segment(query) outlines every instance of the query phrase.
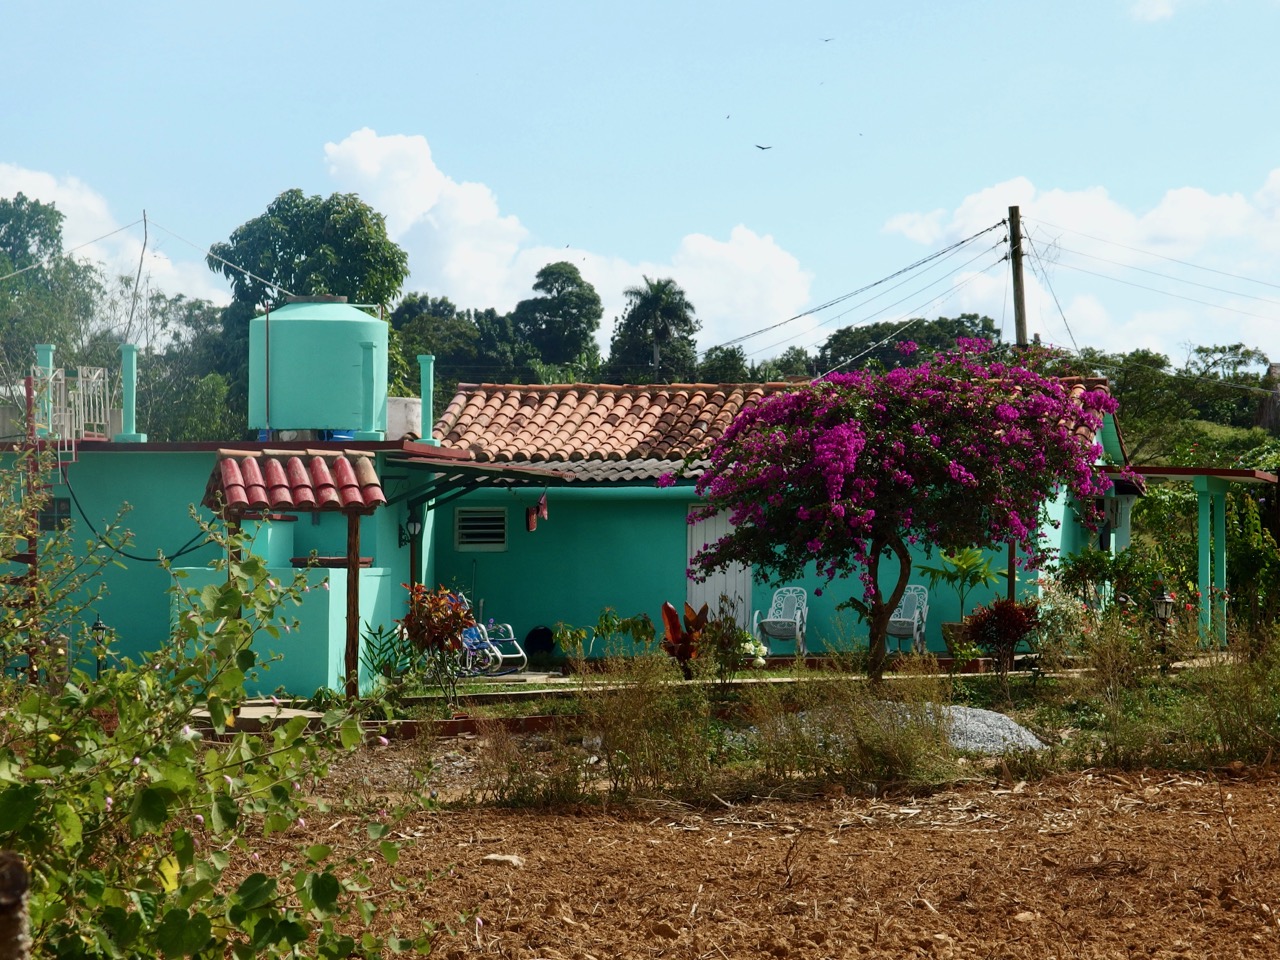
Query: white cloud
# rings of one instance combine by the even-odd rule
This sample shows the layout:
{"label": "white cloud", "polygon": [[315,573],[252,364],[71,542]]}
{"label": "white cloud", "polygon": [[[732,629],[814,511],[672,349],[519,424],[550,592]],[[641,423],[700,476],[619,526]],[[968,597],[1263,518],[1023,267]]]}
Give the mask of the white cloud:
{"label": "white cloud", "polygon": [[812,276],[772,239],[739,224],[725,241],[697,233],[681,238],[670,260],[633,263],[584,249],[553,248],[530,242],[530,232],[515,215],[503,214],[494,192],[485,184],[455,181],[436,166],[425,136],[381,135],[366,127],[324,147],[330,175],[341,189],[354,191],[386,216],[389,234],[408,251],[412,273],[409,288],[449,297],[462,307],[491,307],[506,311],[528,295],[538,269],[559,259],[575,263],[600,294],[605,307],[605,318],[598,339],[606,350],[614,320],[624,308],[624,289],[640,283],[643,276],[670,276],[683,286],[704,325],[699,344],[705,348],[794,315],[807,304]]}
{"label": "white cloud", "polygon": [[[11,198],[21,193],[33,200],[54,204],[62,216],[63,249],[79,258],[97,263],[110,275],[135,276],[143,252],[144,230],[141,222],[122,223],[111,213],[107,200],[83,181],[71,176],[61,177],[0,162],[0,197]],[[200,254],[156,224],[149,229],[143,264],[143,279],[153,287],[171,294],[182,293],[189,297],[210,299],[217,303],[226,303],[230,299],[226,286],[207,269]]]}
{"label": "white cloud", "polygon": [[[1225,343],[1241,341],[1280,358],[1280,294],[1276,255],[1280,250],[1280,173],[1277,169],[1253,195],[1215,194],[1193,186],[1168,190],[1150,210],[1127,208],[1101,187],[1039,190],[1024,177],[987,187],[963,199],[950,214],[904,212],[887,221],[885,229],[935,247],[961,240],[1007,217],[1010,204],[1020,206],[1027,257],[1024,271],[1029,333],[1040,331],[1047,341],[1069,346],[1071,334],[1077,343],[1117,351],[1146,347],[1180,357],[1186,343]],[[1008,284],[1003,276],[994,274],[969,284],[956,302],[996,318],[1012,314]],[[918,228],[926,220],[936,228],[931,233]]]}
{"label": "white cloud", "polygon": [[1174,0],[1134,0],[1130,7],[1130,13],[1133,19],[1145,22],[1155,22],[1171,18],[1174,14],[1176,4]]}

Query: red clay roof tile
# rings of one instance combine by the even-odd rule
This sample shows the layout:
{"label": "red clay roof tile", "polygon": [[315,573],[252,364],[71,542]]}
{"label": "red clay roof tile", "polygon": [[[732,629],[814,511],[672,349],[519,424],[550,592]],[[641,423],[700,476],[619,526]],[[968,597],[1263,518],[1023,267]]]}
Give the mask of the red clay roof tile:
{"label": "red clay roof tile", "polygon": [[263,510],[297,511],[338,510],[368,514],[387,501],[371,457],[358,452],[242,450],[219,450],[217,462],[210,476],[202,503],[209,508],[230,515]]}
{"label": "red clay roof tile", "polygon": [[[795,387],[792,383],[758,384],[589,385],[585,384],[542,385],[460,384],[455,396],[434,426],[433,437],[446,446],[467,450],[474,461],[504,463],[556,463],[576,465],[568,474],[579,479],[636,481],[655,478],[690,457],[705,457],[739,413],[770,395]],[[1063,378],[1063,385],[1074,394],[1106,385],[1106,379]],[[605,468],[605,464],[629,464],[619,468]]]}
{"label": "red clay roof tile", "polygon": [[706,452],[743,408],[792,385],[784,383],[744,385],[696,384],[624,386],[579,384],[559,385],[462,385],[434,428],[433,436],[445,445],[468,450],[477,462],[614,462],[644,460],[648,464],[682,459],[689,453]]}

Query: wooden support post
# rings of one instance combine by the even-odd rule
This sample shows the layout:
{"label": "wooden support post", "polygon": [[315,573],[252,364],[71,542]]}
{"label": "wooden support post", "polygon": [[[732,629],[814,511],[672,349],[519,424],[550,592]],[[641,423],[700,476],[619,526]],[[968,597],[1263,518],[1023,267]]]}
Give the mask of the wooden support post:
{"label": "wooden support post", "polygon": [[359,696],[359,662],[360,616],[359,588],[360,576],[360,516],[352,511],[348,514],[347,543],[346,633],[344,672],[345,671],[345,691],[348,698],[356,700]]}
{"label": "wooden support post", "polygon": [[29,930],[28,903],[29,878],[22,858],[14,852],[0,850],[0,960],[29,960],[31,944]]}

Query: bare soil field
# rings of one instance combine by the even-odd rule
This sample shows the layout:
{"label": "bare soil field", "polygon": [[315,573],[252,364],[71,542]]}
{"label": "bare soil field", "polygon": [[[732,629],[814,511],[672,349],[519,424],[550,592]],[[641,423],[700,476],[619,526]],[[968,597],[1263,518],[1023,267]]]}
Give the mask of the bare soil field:
{"label": "bare soil field", "polygon": [[[409,909],[442,925],[433,955],[451,958],[757,958],[1280,958],[1280,780],[1271,773],[1241,768],[1204,774],[1088,772],[1031,783],[981,779],[929,795],[845,796],[838,788],[808,802],[755,801],[697,809],[669,802],[641,802],[606,808],[590,806],[552,813],[458,806],[413,815],[394,828],[404,845],[397,865],[376,865],[371,897],[391,896],[396,877],[430,878]],[[393,743],[381,753],[364,751],[358,768],[338,769],[323,789],[337,793],[361,792],[371,800],[404,786],[424,747]],[[431,786],[459,796],[474,781],[476,741],[440,742]],[[313,818],[289,833],[340,846],[358,842],[336,813]]]}

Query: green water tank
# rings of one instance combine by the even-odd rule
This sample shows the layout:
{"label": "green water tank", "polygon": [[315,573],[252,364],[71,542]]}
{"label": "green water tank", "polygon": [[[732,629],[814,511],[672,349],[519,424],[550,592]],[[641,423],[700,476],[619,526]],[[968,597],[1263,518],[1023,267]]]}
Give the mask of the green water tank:
{"label": "green water tank", "polygon": [[349,432],[357,439],[384,439],[386,427],[388,323],[335,297],[299,297],[249,322],[249,429],[279,433],[283,431],[326,431]]}

